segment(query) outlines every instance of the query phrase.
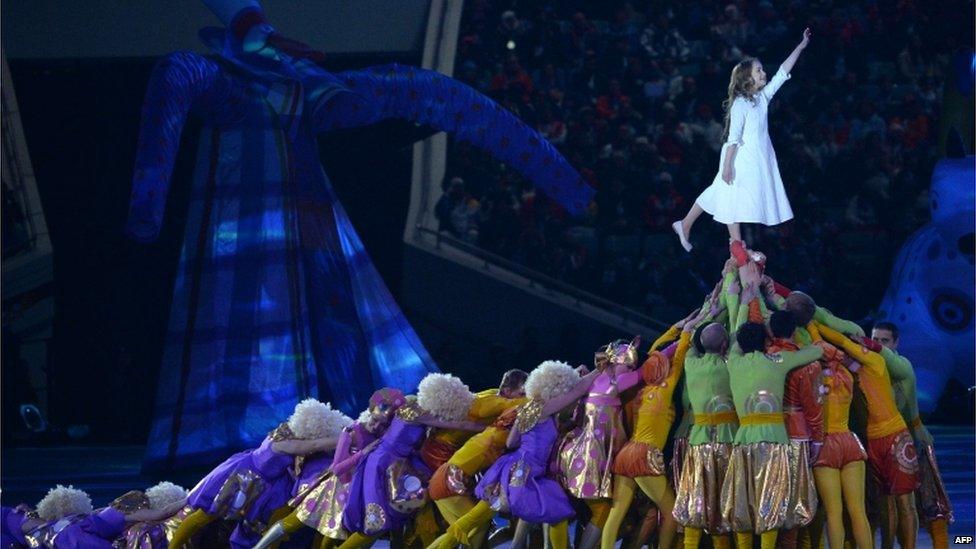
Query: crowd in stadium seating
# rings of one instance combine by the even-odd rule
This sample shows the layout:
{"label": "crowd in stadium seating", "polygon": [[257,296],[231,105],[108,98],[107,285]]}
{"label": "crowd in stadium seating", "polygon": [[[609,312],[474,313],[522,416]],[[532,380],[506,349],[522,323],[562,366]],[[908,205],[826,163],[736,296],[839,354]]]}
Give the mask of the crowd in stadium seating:
{"label": "crowd in stadium seating", "polygon": [[[924,21],[958,2],[791,0],[705,0],[636,2],[473,0],[466,2],[460,30],[455,77],[487,93],[550,139],[599,193],[586,219],[568,219],[520,176],[462,142],[451,143],[443,196],[436,208],[440,229],[509,259],[663,319],[673,317],[670,307],[687,307],[707,291],[705,277],[728,252],[724,226],[696,232],[694,256],[682,252],[669,229],[716,174],[724,126],[722,106],[732,65],[745,55],[758,56],[771,74],[810,25],[814,33],[812,44],[771,107],[770,132],[797,220],[774,228],[755,227],[744,234],[750,245],[774,258],[783,282],[819,296],[844,315],[865,315],[879,302],[898,245],[927,219],[927,190],[938,147],[938,115],[944,78],[955,32],[928,37]],[[862,275],[851,284],[872,280],[878,288],[866,291],[840,280],[855,264]]]}

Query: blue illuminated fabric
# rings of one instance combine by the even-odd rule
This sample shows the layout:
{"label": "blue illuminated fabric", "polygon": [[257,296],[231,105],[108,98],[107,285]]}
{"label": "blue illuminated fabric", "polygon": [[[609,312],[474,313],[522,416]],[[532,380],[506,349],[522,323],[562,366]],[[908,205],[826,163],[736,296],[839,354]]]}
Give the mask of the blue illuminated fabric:
{"label": "blue illuminated fabric", "polygon": [[150,470],[208,464],[242,448],[252,447],[290,413],[298,400],[310,396],[329,401],[351,415],[365,408],[372,390],[387,385],[412,393],[423,376],[437,368],[378,275],[322,169],[314,136],[333,129],[361,126],[389,118],[405,118],[446,130],[483,148],[520,170],[573,213],[583,210],[593,193],[552,146],[506,111],[469,88],[435,73],[395,65],[332,75],[306,59],[294,59],[279,51],[273,58],[243,55],[219,29],[204,29],[201,37],[220,54],[215,60],[184,51],[166,56],[153,71],[143,108],[127,234],[140,242],[155,240],[162,224],[169,182],[184,122],[191,112],[203,120],[180,263],[175,284],[154,416],[144,465]]}

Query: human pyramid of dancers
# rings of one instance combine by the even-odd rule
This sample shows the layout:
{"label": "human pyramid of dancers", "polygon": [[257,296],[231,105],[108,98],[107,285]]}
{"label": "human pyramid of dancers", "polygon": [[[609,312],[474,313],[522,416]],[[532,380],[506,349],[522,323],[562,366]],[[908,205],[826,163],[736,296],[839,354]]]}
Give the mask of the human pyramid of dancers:
{"label": "human pyramid of dancers", "polygon": [[[570,546],[570,521],[586,524],[575,546],[615,548],[622,526],[638,531],[644,521],[628,513],[638,488],[656,506],[658,547],[698,547],[704,533],[715,547],[749,548],[758,535],[763,548],[803,545],[818,547],[824,527],[832,549],[852,540],[858,548],[872,547],[873,535],[865,504],[866,468],[880,493],[881,524],[907,547],[913,546],[917,527],[915,491],[937,547],[944,542],[951,513],[934,458],[931,437],[919,420],[911,364],[896,353],[897,327],[877,325],[870,340],[856,323],[836,318],[802,292],[791,292],[764,275],[765,257],[734,241],[720,280],[700,308],[678,322],[654,342],[646,358],[639,357],[639,340],[612,342],[595,354],[595,369],[547,360],[530,372],[506,371],[498,388],[474,393],[455,375],[435,373],[423,378],[415,396],[390,387],[378,390],[355,422],[325,403],[308,398],[256,448],[236,454],[218,466],[189,492],[169,482],[121,496],[104,509],[93,511],[90,498],[80,490],[58,485],[36,507],[3,508],[3,547],[208,547],[219,523],[227,527],[220,545],[272,548],[304,527],[315,530],[314,547],[359,548],[387,535],[398,545],[448,549],[460,544],[485,547],[495,514],[507,515],[515,524],[513,546],[528,547],[530,525],[544,525],[548,542],[556,549]],[[867,451],[849,426],[855,382],[866,396]],[[663,452],[671,436],[673,449],[669,468]],[[674,428],[677,400],[683,420]]]}

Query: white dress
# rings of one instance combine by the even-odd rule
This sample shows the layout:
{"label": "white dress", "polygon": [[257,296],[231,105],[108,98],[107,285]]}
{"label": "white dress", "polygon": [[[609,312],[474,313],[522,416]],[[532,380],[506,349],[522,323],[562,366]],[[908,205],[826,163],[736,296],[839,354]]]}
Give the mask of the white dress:
{"label": "white dress", "polygon": [[[779,171],[775,153],[768,132],[768,105],[774,94],[790,76],[780,69],[770,81],[751,100],[741,97],[736,98],[731,107],[729,136],[722,148],[718,173],[711,184],[696,200],[697,204],[717,221],[724,224],[737,223],[761,223],[765,225],[776,225],[792,219],[793,215]],[[735,143],[739,147],[734,160],[735,176],[732,184],[727,184],[722,178],[726,148]]]}

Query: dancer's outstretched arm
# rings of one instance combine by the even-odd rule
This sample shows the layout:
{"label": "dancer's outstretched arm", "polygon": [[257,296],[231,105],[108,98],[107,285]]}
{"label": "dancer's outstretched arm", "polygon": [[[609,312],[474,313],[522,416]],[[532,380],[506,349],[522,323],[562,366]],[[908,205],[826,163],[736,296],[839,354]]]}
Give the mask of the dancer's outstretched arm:
{"label": "dancer's outstretched arm", "polygon": [[814,320],[848,336],[857,337],[865,337],[865,332],[857,323],[834,316],[827,308],[817,306],[815,310]]}
{"label": "dancer's outstretched arm", "polygon": [[681,328],[677,324],[673,325],[653,342],[650,348],[652,351],[664,346],[676,340],[680,334]]}
{"label": "dancer's outstretched arm", "polygon": [[856,342],[840,332],[824,324],[818,324],[817,328],[824,339],[842,350],[861,365],[875,372],[879,375],[886,370],[884,358],[874,349],[881,350],[876,346],[872,346],[873,342],[869,340]]}
{"label": "dancer's outstretched arm", "polygon": [[595,370],[581,377],[579,382],[568,392],[562,395],[552,398],[544,405],[541,416],[545,418],[557,413],[582,397],[588,392],[593,382],[603,371]]}
{"label": "dancer's outstretched arm", "polygon": [[758,298],[758,286],[759,278],[758,269],[755,263],[750,262],[739,269],[739,279],[732,279],[726,296],[729,309],[730,328],[729,332],[732,343],[730,350],[732,354],[742,354],[736,338],[736,334],[740,327],[748,321],[749,315],[749,303],[754,299]]}
{"label": "dancer's outstretched arm", "polygon": [[364,458],[380,443],[380,439],[375,439],[361,450],[347,457],[341,461],[334,462],[330,469],[333,473],[341,477],[352,471],[358,464]]}
{"label": "dancer's outstretched arm", "polygon": [[416,422],[432,427],[453,430],[459,430],[477,432],[483,431],[486,427],[485,424],[465,420],[461,421],[453,421],[443,420],[432,415],[426,414],[417,418]]}
{"label": "dancer's outstretched arm", "polygon": [[142,509],[134,511],[125,515],[125,522],[129,523],[142,522],[151,522],[160,521],[174,515],[186,505],[186,498],[183,498],[160,509]]}
{"label": "dancer's outstretched arm", "polygon": [[338,442],[338,437],[324,437],[314,439],[302,440],[295,439],[278,441],[272,443],[272,450],[281,454],[300,455],[306,455],[319,452],[334,450]]}

